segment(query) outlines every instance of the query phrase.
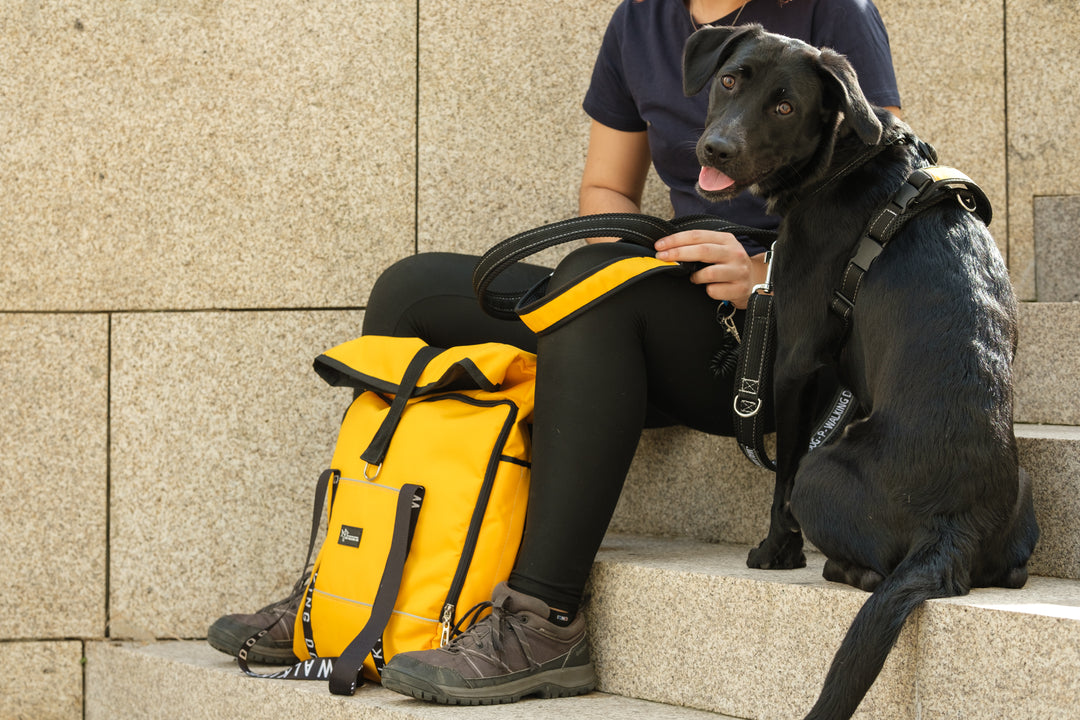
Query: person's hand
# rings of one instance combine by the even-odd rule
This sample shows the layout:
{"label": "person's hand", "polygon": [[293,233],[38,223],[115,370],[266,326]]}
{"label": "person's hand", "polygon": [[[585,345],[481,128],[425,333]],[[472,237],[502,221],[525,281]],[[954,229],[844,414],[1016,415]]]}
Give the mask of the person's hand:
{"label": "person's hand", "polygon": [[701,263],[706,266],[690,275],[690,281],[705,286],[705,290],[712,299],[731,302],[739,309],[745,308],[753,287],[764,280],[765,268],[762,256],[750,257],[740,242],[730,233],[705,230],[688,230],[665,237],[655,243],[658,260]]}

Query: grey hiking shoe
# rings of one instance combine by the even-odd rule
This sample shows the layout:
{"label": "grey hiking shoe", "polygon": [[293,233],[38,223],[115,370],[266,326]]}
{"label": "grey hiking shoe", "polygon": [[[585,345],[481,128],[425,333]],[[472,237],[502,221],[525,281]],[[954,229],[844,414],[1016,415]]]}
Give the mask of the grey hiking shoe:
{"label": "grey hiking shoe", "polygon": [[251,649],[248,654],[249,662],[278,665],[290,665],[299,661],[293,652],[294,623],[302,595],[310,575],[309,569],[296,583],[288,596],[272,603],[252,614],[231,614],[220,617],[208,628],[207,643],[219,651],[235,656],[247,640],[273,623],[273,627]]}
{"label": "grey hiking shoe", "polygon": [[566,697],[587,693],[595,687],[596,680],[585,632],[584,618],[580,615],[566,628],[549,622],[549,608],[543,601],[515,591],[503,583],[494,589],[491,614],[474,624],[443,648],[396,654],[383,669],[380,676],[384,687],[419,699],[454,705],[482,705],[516,702],[525,696],[538,695],[545,698]]}

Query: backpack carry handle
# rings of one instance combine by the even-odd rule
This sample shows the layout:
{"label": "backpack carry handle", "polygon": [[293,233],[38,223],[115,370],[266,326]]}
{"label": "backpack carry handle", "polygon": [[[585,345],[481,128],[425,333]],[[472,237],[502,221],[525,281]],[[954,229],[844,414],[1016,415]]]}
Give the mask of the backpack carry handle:
{"label": "backpack carry handle", "polygon": [[[421,375],[427,366],[443,350],[430,346],[420,348],[407,367],[386,417],[381,424],[361,457],[367,464],[364,472],[365,478],[372,480],[378,476],[380,467],[389,447],[390,442],[405,410],[408,401],[414,394]],[[374,475],[369,475],[367,469],[375,465]]]}

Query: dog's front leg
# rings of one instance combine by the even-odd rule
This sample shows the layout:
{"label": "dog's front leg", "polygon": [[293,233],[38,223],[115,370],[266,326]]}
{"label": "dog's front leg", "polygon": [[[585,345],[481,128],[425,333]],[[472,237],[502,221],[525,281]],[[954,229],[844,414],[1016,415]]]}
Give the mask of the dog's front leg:
{"label": "dog's front leg", "polygon": [[792,512],[790,501],[798,465],[808,449],[817,394],[817,374],[792,378],[778,363],[775,384],[775,399],[777,435],[777,469],[773,500],[770,513],[770,526],[767,537],[748,556],[747,563],[749,567],[765,569],[785,569],[805,567],[806,563],[803,547],[803,538],[799,522]]}
{"label": "dog's front leg", "polygon": [[749,567],[763,569],[788,569],[805,567],[806,563],[803,547],[803,537],[798,524],[790,510],[790,498],[793,485],[790,479],[785,479],[778,471],[774,492],[774,496],[770,516],[770,527],[767,537],[755,548],[750,550],[747,561]]}
{"label": "dog's front leg", "polygon": [[[747,563],[748,567],[764,569],[787,569],[804,567],[806,563],[803,547],[803,538],[799,523],[791,511],[790,500],[797,468],[808,442],[808,434],[800,417],[813,403],[813,382],[786,380],[778,370],[776,374],[775,399],[777,434],[777,469],[773,500],[770,513],[770,526],[767,537],[749,553]],[[807,434],[807,444],[799,441]]]}

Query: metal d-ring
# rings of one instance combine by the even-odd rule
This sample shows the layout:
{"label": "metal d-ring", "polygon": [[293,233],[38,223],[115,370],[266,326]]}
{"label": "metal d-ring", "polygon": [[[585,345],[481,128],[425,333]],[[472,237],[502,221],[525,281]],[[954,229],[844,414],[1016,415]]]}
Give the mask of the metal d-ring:
{"label": "metal d-ring", "polygon": [[762,399],[758,398],[752,411],[746,412],[745,413],[739,409],[740,397],[735,397],[733,404],[733,409],[736,414],[744,419],[748,419],[756,415],[759,411],[762,405]]}
{"label": "metal d-ring", "polygon": [[959,204],[966,210],[973,213],[977,211],[977,205],[974,198],[961,193],[957,193],[956,197]]}

